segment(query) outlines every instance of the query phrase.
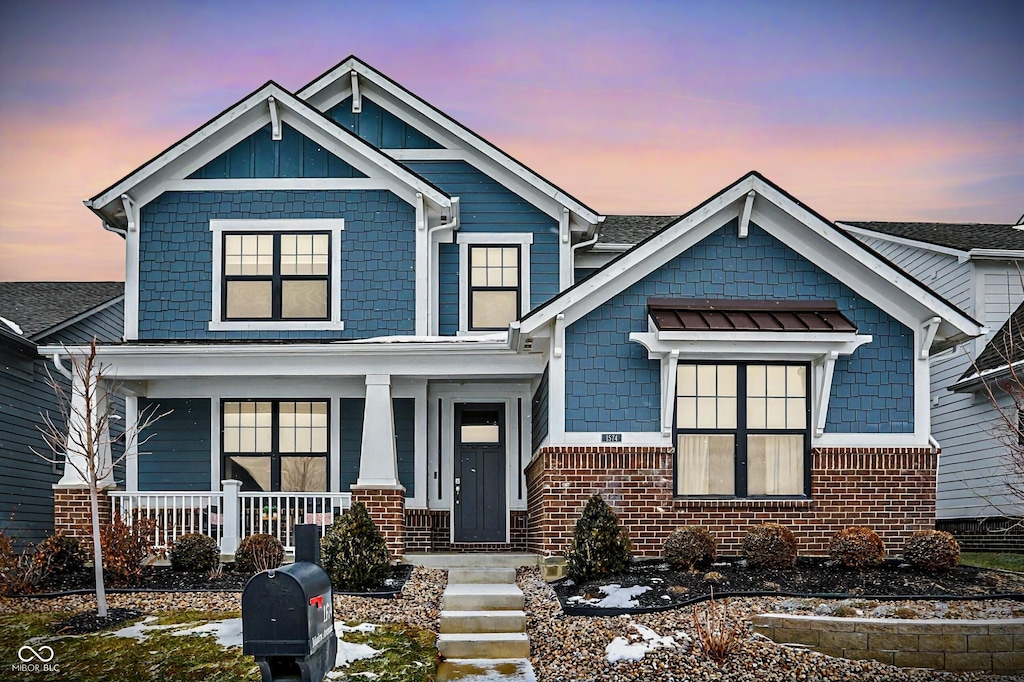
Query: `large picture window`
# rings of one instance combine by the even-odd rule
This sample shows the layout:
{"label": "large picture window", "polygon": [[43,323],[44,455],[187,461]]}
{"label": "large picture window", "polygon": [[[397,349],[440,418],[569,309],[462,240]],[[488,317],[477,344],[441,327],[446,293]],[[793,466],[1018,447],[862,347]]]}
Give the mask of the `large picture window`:
{"label": "large picture window", "polygon": [[470,280],[469,285],[469,331],[506,329],[511,321],[518,319],[521,302],[520,245],[474,245],[469,247]]}
{"label": "large picture window", "polygon": [[224,477],[242,481],[242,491],[322,492],[327,490],[329,436],[328,401],[301,401],[254,400],[250,401],[223,401],[221,413],[223,466]]}
{"label": "large picture window", "polygon": [[736,363],[719,364],[680,363],[677,367],[676,407],[676,491],[678,495],[737,497],[801,496],[809,494],[809,391],[808,366],[803,364]]}
{"label": "large picture window", "polygon": [[224,320],[329,320],[330,300],[330,233],[224,233],[223,238],[223,267],[222,308]]}

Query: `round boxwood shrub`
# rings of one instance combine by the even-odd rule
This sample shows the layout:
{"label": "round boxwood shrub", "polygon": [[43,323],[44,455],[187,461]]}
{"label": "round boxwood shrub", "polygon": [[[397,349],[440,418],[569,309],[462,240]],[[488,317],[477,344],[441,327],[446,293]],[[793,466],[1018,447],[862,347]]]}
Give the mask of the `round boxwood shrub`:
{"label": "round boxwood shrub", "polygon": [[665,542],[664,555],[667,562],[675,570],[684,570],[688,571],[698,568],[703,569],[709,567],[717,555],[717,543],[711,535],[703,526],[683,526],[674,530]]}
{"label": "round boxwood shrub", "polygon": [[831,539],[828,551],[830,559],[845,567],[859,569],[879,564],[885,558],[885,545],[877,533],[870,528],[861,526],[852,526],[838,530]]}
{"label": "round boxwood shrub", "polygon": [[766,523],[753,527],[748,531],[744,539],[742,548],[743,554],[751,568],[790,568],[795,566],[797,554],[797,545],[795,537],[791,530],[782,525],[774,523]]}
{"label": "round boxwood shrub", "polygon": [[40,567],[48,567],[49,572],[58,576],[66,575],[77,572],[85,566],[85,554],[78,540],[65,534],[61,531],[57,531],[54,535],[48,537],[38,545],[33,556],[33,563]]}
{"label": "round boxwood shrub", "polygon": [[169,554],[171,564],[173,571],[194,572],[209,572],[218,566],[220,558],[220,550],[215,540],[211,537],[197,533],[191,533],[180,536],[175,542]]}
{"label": "round boxwood shrub", "polygon": [[348,591],[361,591],[379,588],[391,573],[390,558],[385,539],[369,515],[364,504],[356,501],[350,508],[336,518],[326,532],[321,545],[322,563],[335,588]]}
{"label": "round boxwood shrub", "polygon": [[928,571],[939,571],[954,568],[960,563],[960,550],[959,545],[954,536],[947,532],[932,530],[922,530],[914,533],[904,547],[903,554],[906,561],[916,568]]}
{"label": "round boxwood shrub", "polygon": [[568,575],[574,580],[581,582],[608,575],[612,575],[625,572],[629,567],[632,556],[632,544],[624,528],[620,527],[615,513],[603,500],[600,495],[592,495],[576,525],[573,538],[565,552]]}
{"label": "round boxwood shrub", "polygon": [[241,541],[235,553],[235,571],[243,573],[253,573],[276,568],[282,564],[284,557],[284,549],[282,544],[275,535],[261,533],[248,536]]}

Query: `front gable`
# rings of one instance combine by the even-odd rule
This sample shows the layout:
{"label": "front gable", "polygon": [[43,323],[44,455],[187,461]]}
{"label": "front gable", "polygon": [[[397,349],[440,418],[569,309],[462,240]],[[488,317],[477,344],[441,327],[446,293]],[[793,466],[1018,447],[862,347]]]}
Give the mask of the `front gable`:
{"label": "front gable", "polygon": [[328,117],[376,147],[387,150],[406,149],[444,149],[444,146],[410,123],[400,118],[390,111],[380,106],[368,97],[362,97],[360,110],[355,112],[351,95],[324,112]]}

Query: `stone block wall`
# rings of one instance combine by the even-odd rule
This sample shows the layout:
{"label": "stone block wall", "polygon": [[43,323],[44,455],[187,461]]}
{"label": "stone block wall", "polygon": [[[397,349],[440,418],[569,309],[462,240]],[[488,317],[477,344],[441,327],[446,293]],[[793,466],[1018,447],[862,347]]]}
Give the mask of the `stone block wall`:
{"label": "stone block wall", "polygon": [[981,671],[1007,675],[1024,674],[1024,619],[978,620],[916,620],[826,617],[779,614],[754,615],[753,625],[756,632],[780,643],[801,644],[828,655],[856,660],[871,659],[902,667],[927,668],[955,671]]}
{"label": "stone block wall", "polygon": [[812,450],[812,499],[772,500],[750,500],[679,498],[673,496],[673,449],[664,447],[543,447],[528,467],[529,550],[544,555],[560,554],[570,540],[577,520],[590,496],[598,492],[619,516],[633,541],[635,556],[656,557],[662,554],[664,540],[679,525],[703,525],[718,541],[721,555],[740,555],[743,537],[750,526],[765,522],[784,523],[794,531],[802,554],[826,554],[830,538],[837,530],[850,525],[868,525],[879,533],[891,554],[900,552],[906,539],[915,531],[932,527],[935,507],[935,472],[938,455],[925,448],[897,448],[874,450],[837,448]]}

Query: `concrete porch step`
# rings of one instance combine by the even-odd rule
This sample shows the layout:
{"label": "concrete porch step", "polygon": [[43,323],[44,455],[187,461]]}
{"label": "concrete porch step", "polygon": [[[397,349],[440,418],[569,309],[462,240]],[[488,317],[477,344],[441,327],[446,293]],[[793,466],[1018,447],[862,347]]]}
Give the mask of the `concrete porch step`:
{"label": "concrete porch step", "polygon": [[[474,584],[450,584],[445,588],[442,599],[442,612],[447,611],[522,611],[525,604],[525,598],[521,590],[515,584]],[[461,656],[465,658],[470,656]]]}
{"label": "concrete porch step", "polygon": [[509,567],[489,568],[450,568],[448,575],[448,584],[515,584],[516,569]]}
{"label": "concrete porch step", "polygon": [[528,658],[530,651],[529,637],[524,633],[443,633],[438,636],[437,647],[441,655],[448,659],[495,659]]}
{"label": "concrete porch step", "polygon": [[440,615],[440,633],[521,633],[525,631],[526,625],[526,617],[524,611],[510,610],[481,610],[477,611],[442,611]]}
{"label": "concrete porch step", "polygon": [[453,659],[443,661],[439,664],[435,680],[441,682],[536,682],[536,675],[528,659]]}
{"label": "concrete porch step", "polygon": [[516,568],[520,566],[534,566],[539,564],[539,555],[526,553],[427,553],[425,554],[405,554],[402,559],[406,563],[433,568],[449,569],[458,568]]}

